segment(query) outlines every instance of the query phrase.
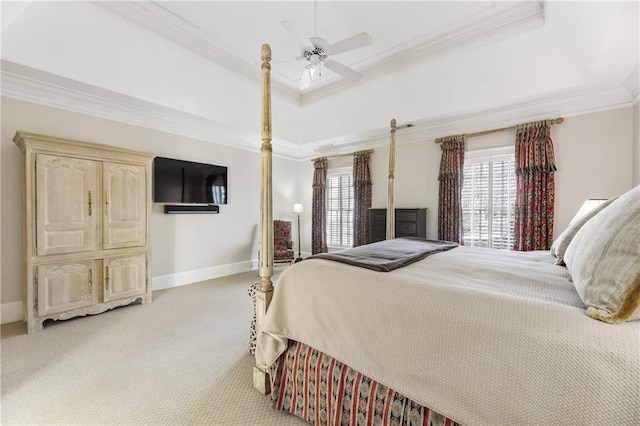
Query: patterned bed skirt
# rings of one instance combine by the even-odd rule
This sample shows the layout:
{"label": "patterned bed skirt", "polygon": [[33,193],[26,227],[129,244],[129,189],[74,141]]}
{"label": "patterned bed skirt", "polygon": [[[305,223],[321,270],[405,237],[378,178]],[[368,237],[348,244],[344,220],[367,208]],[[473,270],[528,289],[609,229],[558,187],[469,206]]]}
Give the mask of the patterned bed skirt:
{"label": "patterned bed skirt", "polygon": [[302,343],[289,340],[289,346],[273,365],[270,372],[272,390],[271,397],[277,410],[288,412],[317,425],[395,425],[452,426],[457,424],[450,419],[386,387],[327,355]]}

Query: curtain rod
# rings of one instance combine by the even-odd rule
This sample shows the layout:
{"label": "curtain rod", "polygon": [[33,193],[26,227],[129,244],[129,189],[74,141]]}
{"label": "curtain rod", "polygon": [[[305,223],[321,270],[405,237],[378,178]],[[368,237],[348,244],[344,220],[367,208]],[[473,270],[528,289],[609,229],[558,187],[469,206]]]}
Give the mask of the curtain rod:
{"label": "curtain rod", "polygon": [[[516,129],[519,125],[512,126],[496,129],[466,134],[463,135],[466,137],[470,137],[481,136],[498,132],[509,130]],[[564,118],[560,117],[549,121],[550,121],[552,125],[559,124],[563,123]],[[433,141],[436,143],[441,143],[446,137],[437,138]],[[539,120],[542,121],[547,121],[545,120]]]}
{"label": "curtain rod", "polygon": [[331,156],[325,156],[314,158],[309,161],[314,162],[322,159],[323,158],[331,159],[348,156],[351,156],[357,153],[372,153],[374,152],[373,148],[368,150],[356,151],[357,152],[343,154],[339,154]]}

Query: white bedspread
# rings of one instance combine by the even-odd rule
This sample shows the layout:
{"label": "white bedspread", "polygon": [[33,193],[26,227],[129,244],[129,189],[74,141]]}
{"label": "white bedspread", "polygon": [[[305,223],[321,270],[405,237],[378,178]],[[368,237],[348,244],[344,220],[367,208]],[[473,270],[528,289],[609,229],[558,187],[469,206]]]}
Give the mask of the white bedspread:
{"label": "white bedspread", "polygon": [[271,365],[286,346],[286,338],[302,342],[326,353],[385,385],[461,423],[470,425],[563,424],[571,425],[640,424],[640,321],[611,325],[588,318],[583,305],[571,283],[566,268],[554,265],[554,258],[547,252],[522,253],[460,247],[433,256],[396,271],[382,273],[326,260],[308,260],[287,268],[278,280],[263,330],[258,339],[260,365]]}

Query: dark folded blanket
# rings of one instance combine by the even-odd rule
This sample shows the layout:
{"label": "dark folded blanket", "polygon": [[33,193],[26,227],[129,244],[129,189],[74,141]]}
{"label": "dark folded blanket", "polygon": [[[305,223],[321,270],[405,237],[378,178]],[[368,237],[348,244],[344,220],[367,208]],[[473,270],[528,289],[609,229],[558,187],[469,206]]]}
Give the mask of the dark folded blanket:
{"label": "dark folded blanket", "polygon": [[333,253],[323,253],[312,255],[307,259],[325,259],[340,262],[381,272],[388,272],[408,265],[433,254],[454,248],[459,245],[454,242],[429,240],[410,237],[412,238],[399,238],[377,242]]}

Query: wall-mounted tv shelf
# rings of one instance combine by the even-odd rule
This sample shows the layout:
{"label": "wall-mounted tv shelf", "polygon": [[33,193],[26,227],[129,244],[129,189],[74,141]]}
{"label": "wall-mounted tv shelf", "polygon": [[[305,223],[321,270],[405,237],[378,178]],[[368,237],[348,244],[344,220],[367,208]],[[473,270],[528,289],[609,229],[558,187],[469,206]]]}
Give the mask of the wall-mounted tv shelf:
{"label": "wall-mounted tv shelf", "polygon": [[219,205],[189,205],[185,204],[175,205],[168,205],[168,204],[164,206],[164,213],[167,214],[219,214]]}

